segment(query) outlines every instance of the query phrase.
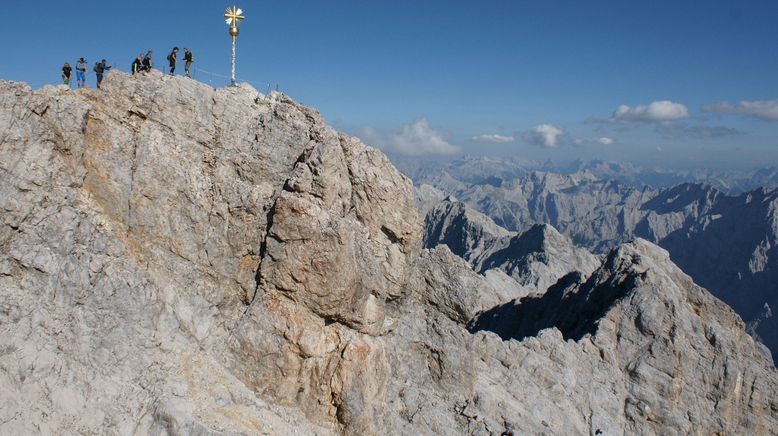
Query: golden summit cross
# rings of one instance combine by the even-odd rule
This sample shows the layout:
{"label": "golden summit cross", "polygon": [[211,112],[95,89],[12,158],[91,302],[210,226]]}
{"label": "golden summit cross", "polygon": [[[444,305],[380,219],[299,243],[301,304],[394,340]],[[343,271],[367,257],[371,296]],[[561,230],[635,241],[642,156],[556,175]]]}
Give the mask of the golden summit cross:
{"label": "golden summit cross", "polygon": [[235,86],[235,74],[236,52],[236,39],[239,33],[239,24],[245,17],[242,10],[236,6],[232,6],[226,10],[224,17],[229,28],[229,32],[232,38],[232,59],[231,84]]}
{"label": "golden summit cross", "polygon": [[232,27],[238,27],[239,23],[246,17],[242,15],[243,11],[235,6],[231,6],[233,7],[228,8],[224,16],[226,20],[226,23]]}

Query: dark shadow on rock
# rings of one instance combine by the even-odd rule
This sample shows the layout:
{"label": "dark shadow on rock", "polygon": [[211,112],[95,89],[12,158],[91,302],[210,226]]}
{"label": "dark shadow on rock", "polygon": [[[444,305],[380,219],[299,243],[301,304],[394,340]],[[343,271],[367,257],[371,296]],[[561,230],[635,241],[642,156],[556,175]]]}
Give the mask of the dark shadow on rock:
{"label": "dark shadow on rock", "polygon": [[[493,252],[487,257],[481,261],[481,265],[477,272],[482,274],[490,269],[499,268],[504,265],[511,265],[510,269],[505,272],[511,275],[516,265],[521,265],[521,263],[516,261],[524,259],[533,254],[543,261],[548,262],[547,258],[548,254],[544,251],[544,245],[549,237],[549,226],[545,224],[535,224],[528,230],[511,238],[505,247]],[[525,274],[529,271],[520,271]]]}
{"label": "dark shadow on rock", "polygon": [[512,339],[521,340],[528,337],[537,336],[540,331],[555,326],[562,334],[565,339],[579,340],[586,335],[595,333],[599,321],[616,302],[627,294],[629,290],[635,288],[640,277],[636,275],[625,275],[614,273],[619,265],[612,265],[615,261],[612,254],[602,267],[584,283],[581,273],[573,272],[563,277],[541,296],[530,296],[495,307],[478,315],[467,326],[471,333],[484,330],[496,333],[504,340]]}

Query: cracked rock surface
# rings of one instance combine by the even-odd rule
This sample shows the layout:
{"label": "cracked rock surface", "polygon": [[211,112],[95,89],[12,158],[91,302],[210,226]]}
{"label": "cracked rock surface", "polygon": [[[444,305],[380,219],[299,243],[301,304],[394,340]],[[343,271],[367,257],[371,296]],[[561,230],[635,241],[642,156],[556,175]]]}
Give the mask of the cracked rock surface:
{"label": "cracked rock surface", "polygon": [[[698,287],[669,260],[666,252],[642,240],[616,248],[588,279],[571,275],[544,293],[505,303],[498,282],[476,274],[445,247],[421,251],[422,223],[415,206],[412,184],[379,152],[328,127],[319,114],[279,94],[263,95],[246,85],[217,90],[189,79],[152,73],[134,78],[112,71],[100,90],[48,87],[34,91],[22,83],[0,82],[0,434],[322,434],[593,434],[599,428],[607,434],[777,434],[776,371],[729,308]],[[526,319],[524,306],[538,309]]]}

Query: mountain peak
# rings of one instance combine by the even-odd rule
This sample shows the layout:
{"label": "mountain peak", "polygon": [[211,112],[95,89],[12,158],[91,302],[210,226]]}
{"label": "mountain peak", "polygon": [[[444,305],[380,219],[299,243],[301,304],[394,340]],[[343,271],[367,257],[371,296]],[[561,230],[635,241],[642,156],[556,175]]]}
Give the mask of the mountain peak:
{"label": "mountain peak", "polygon": [[[380,152],[327,126],[319,114],[281,94],[264,95],[247,86],[214,89],[182,77],[110,72],[99,91],[46,87],[36,92],[21,84],[0,82],[0,352],[0,433],[237,434],[502,434],[533,433],[587,434],[598,428],[617,433],[713,433],[758,434],[777,427],[776,374],[745,334],[735,315],[676,269],[663,253],[640,240],[614,251],[602,265],[588,253],[575,251],[550,228],[534,228],[526,238],[541,241],[540,252],[511,245],[522,239],[449,200],[439,212],[467,229],[464,247],[480,253],[480,242],[491,236],[493,253],[529,252],[519,260],[508,258],[498,267],[527,266],[530,273],[479,275],[444,247],[421,251],[422,226],[411,185]],[[593,274],[555,268],[548,289],[505,304],[509,281],[576,262],[595,262]],[[506,338],[467,327],[491,318],[521,322]]]}
{"label": "mountain peak", "polygon": [[[0,82],[0,214],[0,282],[2,290],[3,349],[26,350],[19,364],[21,378],[1,379],[0,403],[40,404],[3,417],[2,432],[57,432],[75,422],[84,431],[115,425],[118,433],[185,430],[202,431],[205,421],[224,431],[246,432],[245,422],[266,422],[276,430],[297,428],[312,435],[338,422],[319,401],[340,408],[363,389],[345,381],[316,395],[311,404],[290,405],[308,377],[290,369],[312,355],[341,356],[354,339],[381,334],[392,328],[393,305],[403,295],[411,261],[417,257],[422,230],[410,181],[399,173],[383,154],[327,126],[319,114],[281,94],[263,95],[247,85],[216,89],[189,79],[152,73],[134,77],[115,71],[108,74],[100,90],[47,87],[35,91],[22,84]],[[287,364],[268,364],[264,356],[276,355],[284,349]],[[219,400],[207,394],[211,386],[224,386]],[[45,320],[45,325],[30,324],[29,312]],[[50,399],[44,405],[37,393],[45,387]],[[215,413],[220,407],[245,420]],[[104,420],[82,410],[102,411]]]}

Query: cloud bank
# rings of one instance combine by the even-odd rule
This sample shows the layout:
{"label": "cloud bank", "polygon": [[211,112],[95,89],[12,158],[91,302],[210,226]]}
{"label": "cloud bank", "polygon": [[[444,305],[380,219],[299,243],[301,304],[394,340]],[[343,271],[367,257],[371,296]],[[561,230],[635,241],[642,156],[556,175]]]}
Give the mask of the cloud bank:
{"label": "cloud bank", "polygon": [[386,152],[409,156],[441,156],[454,155],[461,152],[460,148],[451,144],[445,139],[443,134],[431,127],[429,121],[425,118],[420,118],[412,123],[406,125],[398,132],[386,134],[380,133],[372,129],[364,129],[358,134],[364,142],[375,145]]}
{"label": "cloud bank", "polygon": [[496,134],[484,134],[476,136],[472,138],[475,141],[484,142],[501,143],[505,143],[512,142],[516,139],[512,136],[507,136]]}
{"label": "cloud bank", "polygon": [[685,105],[666,100],[655,101],[647,105],[639,105],[634,108],[626,105],[620,105],[608,121],[615,123],[628,123],[632,122],[655,123],[662,123],[690,117],[688,109]]}
{"label": "cloud bank", "polygon": [[[747,134],[740,130],[726,126],[706,125],[705,120],[699,119],[694,120],[687,107],[683,104],[667,100],[662,100],[632,107],[625,105],[620,105],[609,119],[588,118],[586,122],[611,124],[620,126],[625,129],[641,124],[653,126],[656,132],[664,139],[674,139],[693,138],[706,140]],[[705,106],[703,110],[715,112],[738,112],[751,113],[764,119],[774,116],[778,121],[778,100],[761,102],[741,102],[737,107],[726,102]],[[615,141],[608,137],[601,137],[594,142],[604,145],[612,145]],[[693,120],[692,125],[686,120]]]}
{"label": "cloud bank", "polygon": [[719,113],[740,113],[748,115],[767,121],[778,121],[778,99],[773,100],[751,101],[742,101],[737,104],[733,104],[726,102],[722,102],[706,105],[702,107],[703,111]]}

